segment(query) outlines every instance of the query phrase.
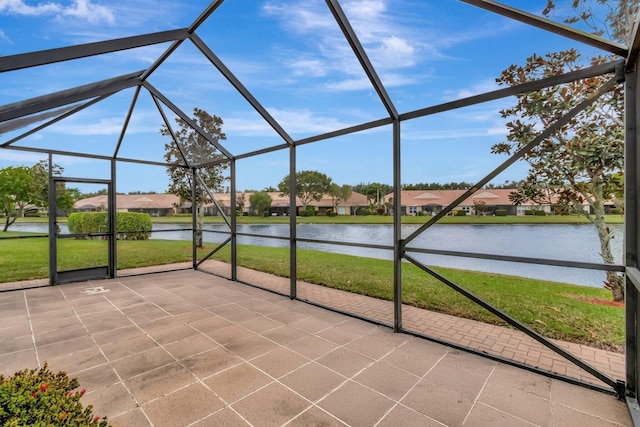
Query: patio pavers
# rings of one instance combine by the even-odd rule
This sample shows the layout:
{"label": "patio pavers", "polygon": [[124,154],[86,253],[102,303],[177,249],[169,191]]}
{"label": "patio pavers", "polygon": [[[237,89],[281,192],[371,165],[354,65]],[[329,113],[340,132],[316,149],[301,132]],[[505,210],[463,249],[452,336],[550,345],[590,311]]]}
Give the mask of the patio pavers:
{"label": "patio pavers", "polygon": [[[465,347],[563,375],[600,385],[604,385],[601,381],[520,331],[512,329],[421,309],[404,304],[402,308],[403,329]],[[388,325],[392,325],[394,320],[393,302],[360,295],[336,289],[299,281],[297,291],[298,298]],[[614,379],[625,380],[625,363],[624,354],[590,347],[585,345],[555,340],[557,345]],[[289,279],[238,266],[238,276],[244,281],[285,294],[289,293]],[[221,275],[228,269],[227,264],[211,260],[201,266],[204,270]]]}
{"label": "patio pavers", "polygon": [[107,415],[113,426],[215,426],[219,425],[290,426],[327,425],[331,426],[498,425],[592,425],[631,426],[626,405],[612,396],[539,375],[392,330],[205,273],[189,270],[0,293],[0,373],[11,374],[19,369],[34,368],[46,361],[53,370],[66,370],[88,389],[82,401],[93,405],[96,415]]}

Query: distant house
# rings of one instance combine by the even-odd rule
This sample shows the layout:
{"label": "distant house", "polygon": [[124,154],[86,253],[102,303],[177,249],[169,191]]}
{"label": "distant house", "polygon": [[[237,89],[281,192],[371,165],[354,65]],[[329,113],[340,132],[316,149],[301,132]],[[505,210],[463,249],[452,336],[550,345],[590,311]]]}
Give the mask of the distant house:
{"label": "distant house", "polygon": [[[137,194],[135,195],[116,195],[116,211],[123,212],[134,212],[147,213],[152,217],[169,216],[177,212],[176,207],[179,202],[179,198],[171,194]],[[75,210],[81,212],[93,212],[106,210],[108,204],[107,195],[101,195],[93,197],[79,200],[74,205]]]}
{"label": "distant house", "polygon": [[[401,192],[401,215],[413,216],[420,215],[427,215],[432,216],[437,214],[461,196],[466,190],[406,190]],[[505,190],[495,191],[481,190],[457,206],[454,210],[462,210],[470,214],[475,214],[477,209],[483,209],[483,213],[488,214],[492,214],[499,209],[505,209],[509,215],[516,215],[516,207],[509,201],[508,196],[512,190]],[[384,197],[385,202],[391,202],[394,194],[390,194]]]}
{"label": "distant house", "polygon": [[[341,215],[354,215],[358,208],[369,206],[366,197],[360,193],[352,192],[351,196],[348,200],[338,202],[336,214]],[[273,201],[268,212],[268,216],[288,216],[290,213],[290,199],[288,195],[283,195],[279,192],[267,192]],[[308,206],[313,206],[317,212],[324,213],[329,209],[333,209],[333,201],[330,196],[326,195],[319,201],[311,201]],[[226,215],[230,215],[230,193],[217,193],[213,196],[224,211]],[[250,198],[254,192],[244,192],[244,212],[250,215],[254,213],[250,203]],[[215,207],[214,203],[207,205],[207,211],[214,215]],[[304,204],[296,197],[296,207],[300,210]],[[239,195],[243,193],[236,193]]]}
{"label": "distant house", "polygon": [[[171,194],[138,194],[134,195],[116,195],[116,210],[124,212],[138,212],[147,213],[153,217],[168,216],[178,213],[191,213],[191,202],[180,203],[179,197]],[[369,206],[365,195],[353,192],[351,197],[345,201],[340,201],[337,207],[337,215],[354,215],[358,208]],[[108,204],[108,199],[106,195],[102,195],[79,200],[74,205],[74,211],[85,212],[106,211]],[[219,210],[216,206],[216,202],[225,215],[231,215],[231,193],[214,193],[215,203],[205,204],[205,215],[220,215]],[[290,201],[288,196],[281,196],[279,192],[268,192],[272,199],[272,204],[267,215],[274,216],[288,216],[290,211]],[[322,213],[333,208],[333,202],[330,196],[325,196],[319,201],[310,202],[317,212]],[[253,214],[250,202],[250,198],[253,192],[244,192],[244,210],[248,214]],[[302,204],[299,199],[295,199],[298,210],[302,209]],[[236,193],[239,197],[243,193]]]}
{"label": "distant house", "polygon": [[[469,215],[483,214],[492,216],[498,210],[506,211],[508,215],[524,215],[526,210],[540,210],[550,213],[554,213],[554,204],[537,204],[529,202],[516,206],[509,200],[509,195],[515,189],[491,189],[487,190],[481,189],[458,204],[454,210],[463,210]],[[401,192],[401,214],[410,216],[421,215],[436,215],[464,194],[467,190],[407,190]],[[393,193],[385,196],[385,202],[392,201]]]}

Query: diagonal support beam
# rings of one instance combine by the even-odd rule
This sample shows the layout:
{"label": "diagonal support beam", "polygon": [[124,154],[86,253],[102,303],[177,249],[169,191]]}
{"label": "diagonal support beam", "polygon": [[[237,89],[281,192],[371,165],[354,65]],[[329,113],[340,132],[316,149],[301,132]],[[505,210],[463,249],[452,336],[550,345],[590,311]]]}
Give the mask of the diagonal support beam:
{"label": "diagonal support beam", "polygon": [[472,301],[517,329],[563,357],[608,385],[617,390],[619,386],[616,380],[604,374],[554,343],[527,326],[521,323],[504,312],[493,306],[469,291],[443,276],[410,256],[406,255],[403,257],[419,268],[460,294]]}
{"label": "diagonal support beam", "polygon": [[508,87],[453,101],[424,108],[401,114],[399,119],[403,121],[435,114],[448,111],[455,109],[488,102],[524,93],[540,90],[545,88],[612,73],[618,73],[622,78],[624,59],[601,64],[569,72],[561,75],[553,76]]}
{"label": "diagonal support beam", "polygon": [[117,142],[116,147],[114,151],[114,158],[117,158],[121,145],[126,134],[127,129],[135,107],[137,102],[138,97],[142,86],[137,86],[124,122]]}
{"label": "diagonal support beam", "polygon": [[[38,132],[86,108],[107,98],[114,93],[111,93],[95,98],[84,104],[67,107],[65,107],[60,110],[53,111],[53,113],[63,113],[58,116],[26,132],[21,134],[2,144],[0,147],[6,148],[18,141]],[[49,117],[50,112],[39,115],[28,117],[32,119],[38,119],[46,117]],[[0,133],[3,133],[2,125],[0,125]],[[7,122],[10,124],[14,122]]]}
{"label": "diagonal support beam", "polygon": [[215,147],[230,160],[233,157],[231,153],[226,150],[220,143],[213,138],[193,120],[146,80],[143,84],[148,91],[155,97],[156,97],[167,106],[198,133]]}
{"label": "diagonal support beam", "polygon": [[475,185],[466,191],[449,205],[421,226],[403,241],[405,246],[424,231],[450,212],[457,206],[464,201],[514,163],[522,158],[534,148],[565,125],[578,114],[596,101],[598,98],[612,89],[618,84],[618,76],[608,81],[595,92],[581,102],[524,146],[486,176]]}
{"label": "diagonal support beam", "polygon": [[230,229],[232,228],[228,218],[214,196],[206,185],[204,181],[198,173],[196,173],[197,180],[210,198],[223,218],[223,219],[227,225]]}
{"label": "diagonal support beam", "polygon": [[178,144],[176,135],[160,103],[156,97],[152,95],[152,100],[153,100],[164,122],[171,137],[173,142],[176,146],[184,163],[188,168],[192,168],[193,165],[190,164],[180,144]]}
{"label": "diagonal support beam", "polygon": [[291,137],[257,100],[251,93],[201,39],[195,33],[190,39],[192,42],[205,56],[224,76],[234,87],[270,125],[290,146],[294,143]]}
{"label": "diagonal support beam", "polygon": [[[175,41],[146,71],[142,77],[143,81],[147,80],[152,73],[169,58],[174,51],[183,43],[184,39],[180,39]],[[195,32],[198,27],[204,23],[209,16],[213,14],[218,7],[222,4],[223,0],[214,0],[203,12],[189,27],[187,31],[190,37]]]}
{"label": "diagonal support beam", "polygon": [[591,34],[521,10],[492,0],[460,0],[463,2],[495,13],[536,27],[606,51],[617,55],[626,58],[628,54],[628,50],[625,46]]}
{"label": "diagonal support beam", "polygon": [[0,72],[5,72],[77,59],[156,44],[178,40],[183,40],[189,36],[188,29],[180,29],[129,37],[66,47],[26,53],[2,57],[0,57]]}
{"label": "diagonal support beam", "polygon": [[114,93],[140,84],[139,78],[143,71],[137,72],[58,92],[6,105],[0,107],[0,122],[26,116],[92,98]]}
{"label": "diagonal support beam", "polygon": [[398,113],[392,101],[367,55],[364,49],[344,12],[339,4],[338,0],[326,0],[327,5],[332,13],[337,22],[363,68],[375,90],[378,94],[382,102],[392,119],[398,120]]}
{"label": "diagonal support beam", "polygon": [[230,237],[225,240],[225,241],[221,243],[214,249],[210,252],[202,259],[196,263],[195,267],[197,268],[198,267],[221,249],[231,241],[231,237]]}

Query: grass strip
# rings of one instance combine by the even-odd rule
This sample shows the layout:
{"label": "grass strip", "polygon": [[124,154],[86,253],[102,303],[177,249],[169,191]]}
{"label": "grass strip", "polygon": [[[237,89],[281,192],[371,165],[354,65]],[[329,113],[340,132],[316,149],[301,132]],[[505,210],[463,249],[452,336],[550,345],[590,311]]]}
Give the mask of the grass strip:
{"label": "grass strip", "polygon": [[[489,273],[474,272],[447,268],[435,268],[440,273],[546,337],[580,343],[615,351],[622,351],[624,340],[624,311],[622,307],[604,304],[612,298],[606,289],[567,284]],[[297,250],[298,279],[304,281],[386,300],[393,300],[393,265],[391,261],[310,250]],[[411,264],[403,263],[403,302],[417,307],[461,317],[504,326],[504,322]],[[48,239],[44,238],[0,240],[0,283],[48,277]],[[118,241],[118,269],[191,261],[191,244],[186,241],[149,240],[145,241]],[[64,239],[59,242],[59,270],[106,265],[106,241]],[[238,250],[238,265],[285,277],[289,275],[289,248],[241,245]],[[228,245],[213,257],[225,262],[230,262],[230,251]],[[199,250],[199,259],[207,254],[212,248]]]}

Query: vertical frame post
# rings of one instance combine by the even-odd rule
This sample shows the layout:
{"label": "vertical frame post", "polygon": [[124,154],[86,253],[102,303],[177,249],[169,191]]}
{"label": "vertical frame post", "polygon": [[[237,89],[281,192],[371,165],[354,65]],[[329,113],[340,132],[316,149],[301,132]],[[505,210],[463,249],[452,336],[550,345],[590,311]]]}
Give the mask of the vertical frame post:
{"label": "vertical frame post", "polygon": [[[638,255],[640,251],[637,235],[640,225],[640,220],[638,202],[640,183],[640,160],[638,156],[637,143],[638,99],[637,95],[638,75],[635,64],[632,71],[628,69],[625,82],[625,178],[625,229],[624,236],[625,267],[630,268],[638,268]],[[637,398],[638,388],[638,326],[639,305],[637,288],[627,275],[625,289],[626,376],[626,393]]]}
{"label": "vertical frame post", "polygon": [[231,236],[231,279],[235,281],[237,280],[237,223],[236,200],[236,163],[235,159],[230,159],[230,191],[231,195],[230,206],[231,211],[230,214]]}
{"label": "vertical frame post", "polygon": [[108,259],[108,271],[109,277],[113,278],[116,277],[117,267],[117,249],[116,245],[117,239],[117,208],[116,204],[117,200],[116,189],[116,159],[111,159],[111,175],[110,182],[108,185],[108,202],[109,210],[108,208],[109,233],[108,240],[109,238],[108,247],[109,252]]}
{"label": "vertical frame post", "polygon": [[191,188],[192,195],[192,230],[193,228],[192,237],[192,265],[193,269],[197,269],[197,204],[197,173],[195,167],[191,169],[192,175],[192,190]]}
{"label": "vertical frame post", "polygon": [[401,227],[401,135],[400,120],[395,120],[393,124],[393,225],[394,247],[394,331],[399,333],[402,329],[402,259],[404,251],[404,244],[402,240]]}
{"label": "vertical frame post", "polygon": [[296,191],[297,182],[296,177],[296,146],[292,145],[289,150],[290,156],[289,180],[290,196],[290,203],[289,207],[290,211],[289,219],[290,237],[290,298],[294,300],[297,296],[297,249],[296,220],[297,214]]}
{"label": "vertical frame post", "polygon": [[49,228],[49,284],[54,285],[57,281],[57,209],[55,183],[53,179],[52,164],[53,166],[52,154],[50,152],[48,158],[48,184]]}

